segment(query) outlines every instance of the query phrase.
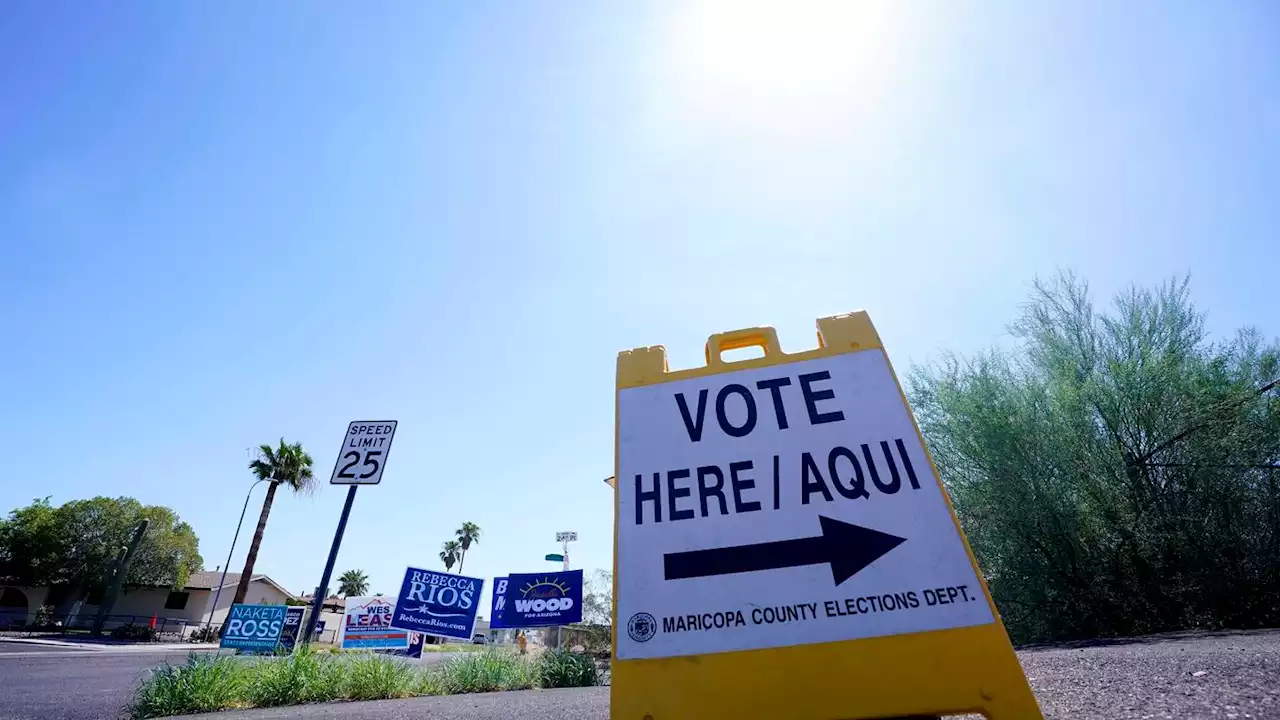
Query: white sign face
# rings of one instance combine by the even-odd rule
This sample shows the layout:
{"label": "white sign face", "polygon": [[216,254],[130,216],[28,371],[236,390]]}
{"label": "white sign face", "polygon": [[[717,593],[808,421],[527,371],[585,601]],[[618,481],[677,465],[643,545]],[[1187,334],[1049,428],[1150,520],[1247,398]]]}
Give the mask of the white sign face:
{"label": "white sign face", "polygon": [[556,535],[556,542],[576,542],[578,539],[576,531],[567,531],[565,532],[558,532]]}
{"label": "white sign face", "polygon": [[361,485],[377,485],[381,479],[397,426],[397,421],[355,421],[350,423],[331,478],[330,484]]}
{"label": "white sign face", "polygon": [[995,621],[883,352],[872,350],[619,391],[619,414],[617,652],[619,659],[656,658],[799,645],[981,625]]}

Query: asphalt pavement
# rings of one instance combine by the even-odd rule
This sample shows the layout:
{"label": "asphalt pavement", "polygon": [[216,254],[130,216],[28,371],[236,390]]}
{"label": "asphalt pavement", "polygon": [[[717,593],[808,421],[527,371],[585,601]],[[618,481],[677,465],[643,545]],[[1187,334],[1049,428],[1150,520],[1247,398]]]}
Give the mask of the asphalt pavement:
{"label": "asphalt pavement", "polygon": [[165,662],[184,663],[190,651],[170,650],[151,652],[133,649],[79,648],[0,641],[0,718],[11,720],[62,718],[70,720],[91,720],[120,717],[122,709],[132,696],[132,692],[150,669]]}
{"label": "asphalt pavement", "polygon": [[[150,670],[165,663],[184,664],[191,652],[217,652],[207,647],[177,645],[154,651],[143,645],[114,646],[106,644],[48,644],[0,638],[0,720],[41,720],[51,718],[74,720],[94,720],[123,717],[123,710],[130,701],[134,691]],[[424,658],[424,662],[435,662],[448,653],[434,653]]]}
{"label": "asphalt pavement", "polygon": [[[1280,719],[1280,630],[1239,633],[1191,634],[1022,650],[1018,654],[1046,717],[1055,720],[1142,720],[1173,718],[1228,720]],[[163,662],[185,662],[186,651],[18,649],[0,640],[0,719],[62,718],[78,720],[117,718],[147,670]],[[380,720],[427,718],[434,720],[502,720],[526,717],[551,717],[560,720],[603,720],[608,717],[608,688],[515,692],[227,712],[204,717],[219,720],[264,720],[278,718],[332,718]]]}

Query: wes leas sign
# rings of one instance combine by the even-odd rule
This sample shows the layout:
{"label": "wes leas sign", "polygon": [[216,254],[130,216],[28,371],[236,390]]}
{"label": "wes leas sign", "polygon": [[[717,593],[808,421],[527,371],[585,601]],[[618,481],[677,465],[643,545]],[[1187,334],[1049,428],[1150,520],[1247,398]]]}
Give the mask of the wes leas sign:
{"label": "wes leas sign", "polygon": [[483,584],[482,579],[409,567],[406,571],[390,624],[393,627],[430,635],[469,641],[472,637]]}
{"label": "wes leas sign", "polygon": [[655,658],[827,642],[993,623],[994,619],[883,351],[874,350],[628,388],[619,391],[617,658]]}

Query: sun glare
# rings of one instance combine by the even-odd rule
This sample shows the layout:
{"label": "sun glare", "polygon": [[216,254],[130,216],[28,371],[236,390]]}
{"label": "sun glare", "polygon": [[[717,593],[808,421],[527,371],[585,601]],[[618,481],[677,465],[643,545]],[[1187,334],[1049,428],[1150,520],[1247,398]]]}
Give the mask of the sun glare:
{"label": "sun glare", "polygon": [[734,114],[746,122],[774,123],[784,118],[790,121],[807,120],[865,110],[874,105],[893,77],[904,51],[902,5],[876,0],[802,0],[768,2],[761,0],[702,0],[679,5],[669,27],[667,79],[678,86],[683,100],[696,102],[703,110]]}

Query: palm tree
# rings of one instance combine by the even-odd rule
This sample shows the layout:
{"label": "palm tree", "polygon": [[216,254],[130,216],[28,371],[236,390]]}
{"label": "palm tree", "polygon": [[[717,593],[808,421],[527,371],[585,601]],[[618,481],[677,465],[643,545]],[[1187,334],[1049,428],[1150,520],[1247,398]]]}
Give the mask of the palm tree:
{"label": "palm tree", "polygon": [[451,571],[452,566],[457,562],[461,546],[457,541],[451,540],[443,543],[442,550],[438,555],[446,567],[446,571]]}
{"label": "palm tree", "polygon": [[364,595],[368,591],[369,585],[367,576],[363,571],[356,569],[346,571],[339,577],[339,594],[345,597],[360,596]]}
{"label": "palm tree", "polygon": [[282,437],[278,449],[266,444],[261,445],[259,457],[248,465],[258,479],[268,481],[268,488],[258,522],[234,598],[233,603],[243,603],[247,592],[276,492],[280,485],[286,485],[296,493],[312,492],[315,487],[315,479],[312,473],[312,459],[303,449],[300,443],[286,444]]}
{"label": "palm tree", "polygon": [[481,528],[473,522],[464,522],[462,526],[455,532],[459,542],[461,551],[459,557],[459,573],[462,573],[466,553],[472,544],[478,543],[481,535]]}

